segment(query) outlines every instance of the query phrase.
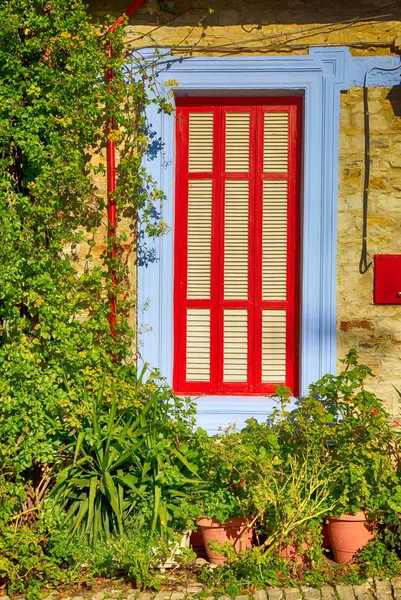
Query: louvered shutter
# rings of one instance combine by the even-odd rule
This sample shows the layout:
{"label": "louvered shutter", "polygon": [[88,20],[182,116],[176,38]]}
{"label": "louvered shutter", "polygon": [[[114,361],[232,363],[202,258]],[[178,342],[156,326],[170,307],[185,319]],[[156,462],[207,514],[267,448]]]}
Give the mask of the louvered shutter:
{"label": "louvered shutter", "polygon": [[296,394],[297,339],[298,325],[297,251],[298,237],[298,208],[300,99],[253,100],[177,100],[177,147],[175,253],[175,318],[174,388],[179,393],[254,394],[272,392],[279,383],[289,385]]}

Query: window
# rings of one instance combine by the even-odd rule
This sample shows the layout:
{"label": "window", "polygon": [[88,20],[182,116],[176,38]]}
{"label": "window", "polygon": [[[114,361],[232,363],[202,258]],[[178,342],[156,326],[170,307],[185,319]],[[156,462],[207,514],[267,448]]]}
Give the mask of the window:
{"label": "window", "polygon": [[176,178],[174,296],[174,368],[173,385],[176,392],[192,394],[245,395],[271,393],[280,384],[288,385],[294,392],[298,392],[299,300],[299,205],[301,98],[232,98],[177,98],[176,129]]}

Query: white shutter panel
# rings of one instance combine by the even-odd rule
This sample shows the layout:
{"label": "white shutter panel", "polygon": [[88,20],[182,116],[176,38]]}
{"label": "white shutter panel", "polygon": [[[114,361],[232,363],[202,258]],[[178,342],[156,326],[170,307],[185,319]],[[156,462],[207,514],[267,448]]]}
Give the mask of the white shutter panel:
{"label": "white shutter panel", "polygon": [[224,312],[224,371],[223,378],[224,382],[247,382],[248,347],[248,327],[247,318],[248,314],[246,309],[226,309]]}
{"label": "white shutter panel", "polygon": [[188,248],[187,297],[190,299],[210,299],[211,256],[212,214],[212,180],[201,179],[189,181],[188,205]]}
{"label": "white shutter panel", "polygon": [[234,112],[236,113],[226,113],[226,158],[225,163],[227,172],[249,172],[249,157],[250,135],[250,113]]}
{"label": "white shutter panel", "polygon": [[189,172],[211,172],[213,168],[213,113],[201,112],[189,113]]}
{"label": "white shutter panel", "polygon": [[288,186],[286,180],[265,180],[263,186],[263,224],[262,228],[263,242],[262,250],[263,254],[262,263],[262,296],[263,300],[286,300],[287,270],[287,224]]}
{"label": "white shutter panel", "polygon": [[187,313],[187,346],[186,369],[186,377],[188,381],[210,381],[210,309],[204,309],[188,308]]}
{"label": "white shutter panel", "polygon": [[249,184],[247,180],[226,180],[225,188],[224,235],[224,295],[225,299],[248,299],[248,222],[249,200]]}
{"label": "white shutter panel", "polygon": [[273,173],[271,172],[282,173],[288,173],[288,112],[265,112],[264,119],[264,172]]}
{"label": "white shutter panel", "polygon": [[286,310],[267,310],[262,310],[262,383],[276,383],[285,382],[286,378]]}

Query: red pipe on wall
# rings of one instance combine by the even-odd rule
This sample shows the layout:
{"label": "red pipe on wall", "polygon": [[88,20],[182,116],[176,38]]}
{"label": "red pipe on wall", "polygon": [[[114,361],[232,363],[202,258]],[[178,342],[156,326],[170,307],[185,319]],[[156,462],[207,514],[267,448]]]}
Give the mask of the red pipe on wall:
{"label": "red pipe on wall", "polygon": [[[116,238],[117,222],[117,208],[114,194],[116,186],[115,142],[109,139],[109,132],[115,128],[115,123],[113,118],[107,120],[107,188],[108,210],[108,236],[111,247],[109,257],[113,264],[116,258],[117,252]],[[113,338],[116,334],[115,327],[117,308],[117,299],[116,295],[117,281],[116,269],[112,265],[111,269],[112,285],[112,291],[110,301],[110,312],[109,317],[110,331]],[[145,0],[134,0],[128,7],[123,15],[116,19],[115,23],[109,28],[109,32],[114,31],[125,22],[125,18],[130,16],[142,5]],[[106,73],[106,82],[108,85],[108,91],[111,91],[110,84],[113,78],[113,71],[110,67]],[[107,43],[107,48],[108,56],[111,58],[113,54],[111,43]]]}

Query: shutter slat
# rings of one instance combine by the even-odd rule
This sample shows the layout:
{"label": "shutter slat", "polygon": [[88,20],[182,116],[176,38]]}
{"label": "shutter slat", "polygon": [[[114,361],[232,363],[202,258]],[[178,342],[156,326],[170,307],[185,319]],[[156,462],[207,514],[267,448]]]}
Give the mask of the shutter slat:
{"label": "shutter slat", "polygon": [[223,378],[224,382],[247,382],[248,343],[248,315],[246,309],[228,309],[224,311],[224,371]]}
{"label": "shutter slat", "polygon": [[225,206],[224,213],[225,217],[224,228],[224,299],[248,299],[248,224],[249,186],[248,181],[240,180],[227,180],[225,186]]}
{"label": "shutter slat", "polygon": [[262,310],[262,383],[284,383],[286,379],[286,310]]}
{"label": "shutter slat", "polygon": [[210,309],[187,309],[187,345],[186,368],[188,381],[210,381]]}
{"label": "shutter slat", "polygon": [[264,172],[288,173],[288,112],[265,112],[264,117]]}
{"label": "shutter slat", "polygon": [[[265,180],[263,183],[263,224],[262,233],[263,237],[262,248],[263,255],[262,264],[262,296],[264,300],[286,300],[287,275],[287,181],[281,180]],[[272,210],[272,207],[280,210]]]}
{"label": "shutter slat", "polygon": [[237,112],[233,113],[226,113],[226,172],[249,172],[249,158],[250,136],[250,113],[242,113]]}
{"label": "shutter slat", "polygon": [[202,112],[198,113],[189,113],[189,172],[211,172],[213,169],[213,121],[214,117],[213,113]]}
{"label": "shutter slat", "polygon": [[188,299],[210,299],[211,250],[212,218],[212,180],[194,180],[189,182],[188,205],[188,262],[187,295]]}

